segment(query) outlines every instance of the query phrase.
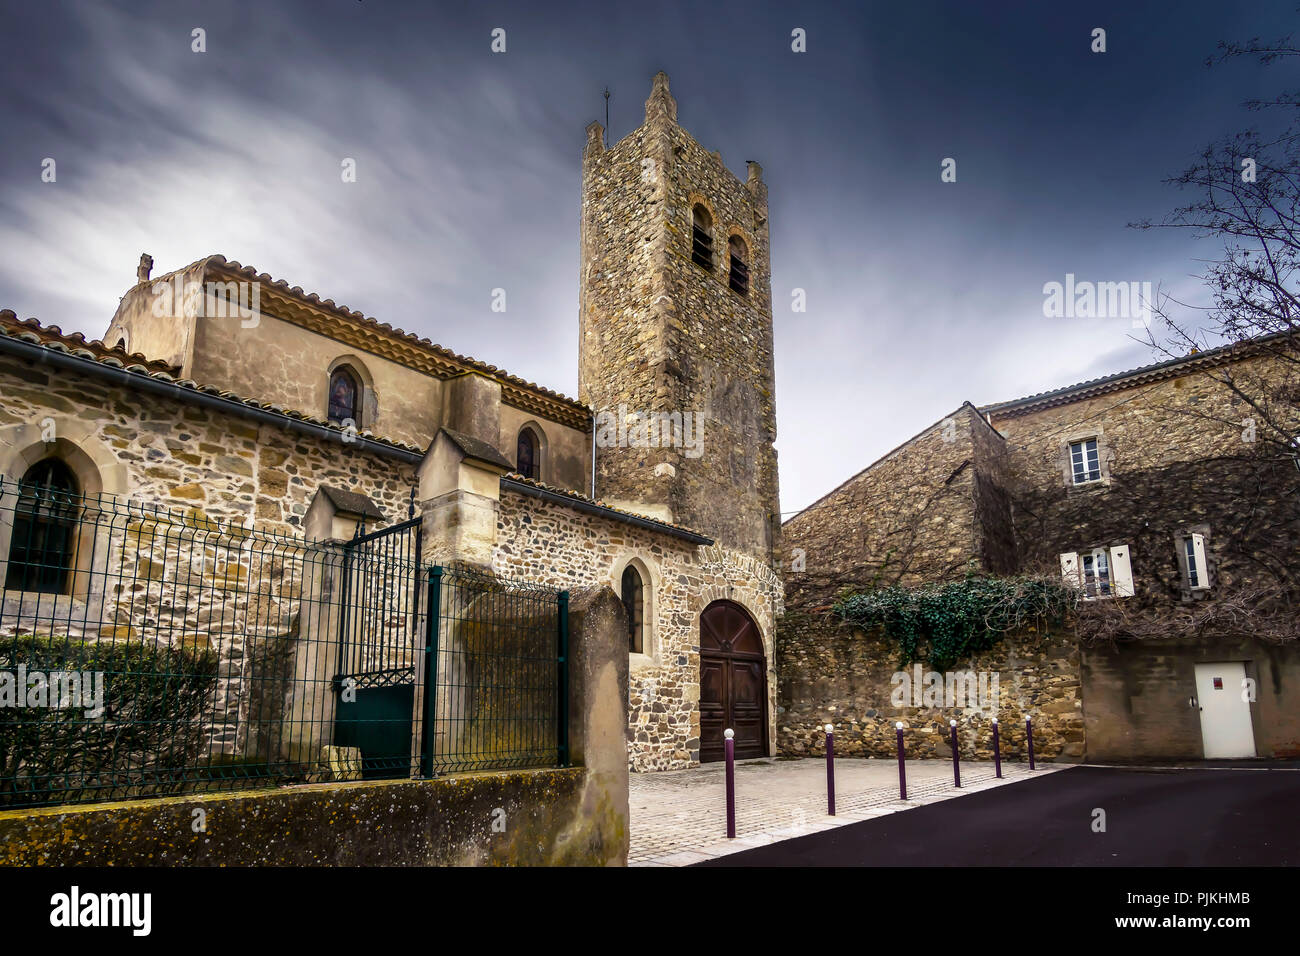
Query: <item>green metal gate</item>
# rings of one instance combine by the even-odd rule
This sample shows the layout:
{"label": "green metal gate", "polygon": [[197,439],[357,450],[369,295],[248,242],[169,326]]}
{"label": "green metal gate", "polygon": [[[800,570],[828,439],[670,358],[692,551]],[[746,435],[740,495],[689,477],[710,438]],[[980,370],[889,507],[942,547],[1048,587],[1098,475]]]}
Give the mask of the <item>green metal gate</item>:
{"label": "green metal gate", "polygon": [[419,595],[420,518],[413,518],[391,527],[358,535],[344,546],[337,674],[334,679],[336,695],[334,744],[360,749],[362,774],[365,779],[410,777],[414,770],[414,725],[417,673],[423,654],[424,637]]}

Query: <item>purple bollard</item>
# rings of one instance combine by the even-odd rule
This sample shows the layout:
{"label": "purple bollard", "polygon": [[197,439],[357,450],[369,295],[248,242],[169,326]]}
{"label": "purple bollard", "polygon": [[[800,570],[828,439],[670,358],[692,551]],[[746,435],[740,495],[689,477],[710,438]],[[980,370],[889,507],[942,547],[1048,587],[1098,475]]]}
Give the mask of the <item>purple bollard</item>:
{"label": "purple bollard", "polygon": [[833,749],[833,725],[829,723],[825,725],[826,737],[827,782],[828,804],[828,815],[835,816],[834,756]]}
{"label": "purple bollard", "polygon": [[953,760],[954,780],[954,786],[960,789],[961,785],[960,780],[959,755],[956,724],[956,719],[950,719],[951,744]]}
{"label": "purple bollard", "polygon": [[995,716],[992,720],[993,744],[993,752],[995,764],[995,777],[1002,778],[1000,755],[999,730],[998,720]]}
{"label": "purple bollard", "polygon": [[1032,771],[1035,769],[1031,718],[1026,716],[1027,746],[1028,750],[1029,770]]}
{"label": "purple bollard", "polygon": [[900,800],[906,801],[907,797],[905,773],[903,724],[901,721],[896,723],[897,747],[899,774]]}
{"label": "purple bollard", "polygon": [[734,763],[734,730],[727,728],[724,732],[725,740],[725,758],[727,837],[731,839],[736,837],[735,818]]}

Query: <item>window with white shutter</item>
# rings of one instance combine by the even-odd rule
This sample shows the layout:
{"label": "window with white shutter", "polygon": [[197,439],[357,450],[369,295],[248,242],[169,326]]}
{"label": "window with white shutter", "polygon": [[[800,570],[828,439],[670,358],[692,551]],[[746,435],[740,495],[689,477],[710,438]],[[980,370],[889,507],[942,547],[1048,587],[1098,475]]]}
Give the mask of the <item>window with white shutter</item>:
{"label": "window with white shutter", "polygon": [[1186,536],[1183,540],[1187,585],[1191,590],[1201,590],[1208,589],[1210,585],[1205,553],[1204,535],[1198,533],[1194,533]]}
{"label": "window with white shutter", "polygon": [[1066,587],[1073,588],[1081,588],[1081,581],[1079,575],[1079,562],[1077,553],[1061,553],[1060,560],[1063,582]]}
{"label": "window with white shutter", "polygon": [[1063,583],[1068,587],[1081,589],[1085,600],[1115,597],[1131,597],[1134,590],[1128,546],[1117,546],[1110,548],[1098,548],[1082,553],[1067,552],[1059,554]]}
{"label": "window with white shutter", "polygon": [[1134,584],[1131,567],[1129,546],[1118,546],[1110,549],[1111,586],[1115,597],[1131,597],[1134,593]]}

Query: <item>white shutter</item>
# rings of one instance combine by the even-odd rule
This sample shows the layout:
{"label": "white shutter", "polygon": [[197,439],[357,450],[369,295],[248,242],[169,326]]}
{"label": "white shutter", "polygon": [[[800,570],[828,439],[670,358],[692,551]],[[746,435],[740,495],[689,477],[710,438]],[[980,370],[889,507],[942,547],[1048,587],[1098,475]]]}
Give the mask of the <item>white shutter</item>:
{"label": "white shutter", "polygon": [[1079,588],[1083,585],[1079,573],[1079,562],[1077,553],[1061,553],[1060,560],[1063,582],[1066,587]]}
{"label": "white shutter", "polygon": [[1134,584],[1132,575],[1129,549],[1127,545],[1110,548],[1110,576],[1113,593],[1115,597],[1129,597],[1134,595]]}
{"label": "white shutter", "polygon": [[1204,542],[1204,535],[1193,533],[1191,537],[1197,573],[1197,589],[1208,588],[1209,584],[1208,568],[1206,562]]}

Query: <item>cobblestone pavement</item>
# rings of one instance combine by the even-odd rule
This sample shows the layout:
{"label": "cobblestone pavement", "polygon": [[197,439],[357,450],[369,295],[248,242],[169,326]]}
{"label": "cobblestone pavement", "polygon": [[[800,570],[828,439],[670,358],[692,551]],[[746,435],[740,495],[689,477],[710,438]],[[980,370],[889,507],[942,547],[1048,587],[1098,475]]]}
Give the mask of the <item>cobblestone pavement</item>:
{"label": "cobblestone pavement", "polygon": [[825,762],[821,757],[789,760],[771,758],[741,762],[736,765],[736,840],[726,840],[724,764],[712,763],[688,770],[630,774],[630,842],[629,865],[680,866],[975,792],[1069,768],[1063,765],[1039,765],[1031,775],[1026,763],[1003,763],[1003,779],[996,779],[992,763],[965,763],[961,767],[962,789],[954,789],[950,760],[909,760],[906,765],[908,801],[898,800],[897,761],[880,759],[838,758],[835,765],[837,816],[827,816]]}

